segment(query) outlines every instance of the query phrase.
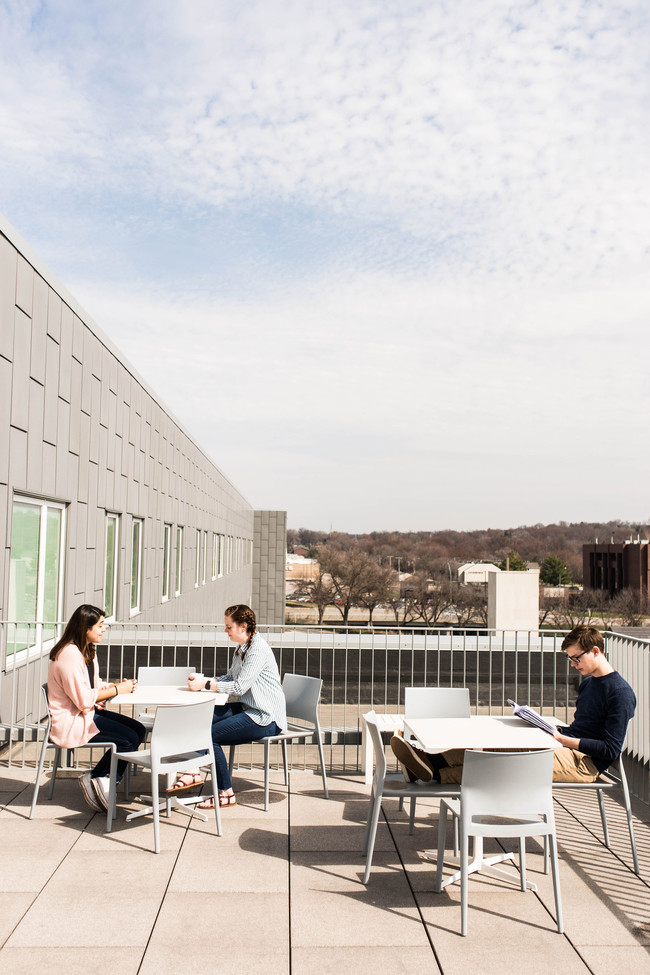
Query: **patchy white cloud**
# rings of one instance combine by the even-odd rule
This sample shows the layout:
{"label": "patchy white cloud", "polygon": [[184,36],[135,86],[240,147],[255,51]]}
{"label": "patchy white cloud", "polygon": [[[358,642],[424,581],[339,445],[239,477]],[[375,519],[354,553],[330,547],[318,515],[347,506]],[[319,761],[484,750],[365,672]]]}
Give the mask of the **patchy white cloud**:
{"label": "patchy white cloud", "polygon": [[[248,495],[260,490],[256,467],[262,465],[269,496],[250,497],[257,506],[289,507],[290,522],[347,528],[464,526],[557,518],[646,516],[645,415],[650,232],[647,5],[639,0],[582,3],[578,0],[439,0],[330,0],[164,0],[89,4],[0,0],[0,183],[5,211],[181,419]],[[630,467],[622,497],[618,480],[602,477],[599,489],[562,478],[560,470],[578,450],[600,458],[612,443]]]}

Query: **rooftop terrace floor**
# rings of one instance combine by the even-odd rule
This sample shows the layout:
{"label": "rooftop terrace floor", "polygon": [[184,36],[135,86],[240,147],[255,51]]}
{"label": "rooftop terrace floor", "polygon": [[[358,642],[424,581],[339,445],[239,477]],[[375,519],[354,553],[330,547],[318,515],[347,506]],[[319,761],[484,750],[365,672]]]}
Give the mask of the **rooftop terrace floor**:
{"label": "rooftop terrace floor", "polygon": [[[216,837],[214,819],[205,824],[176,813],[161,825],[162,853],[154,856],[151,819],[127,823],[121,796],[114,832],[105,834],[105,818],[88,810],[75,780],[59,778],[52,803],[42,787],[35,819],[28,821],[34,768],[0,768],[2,858],[0,872],[0,975],[33,975],[34,971],[71,975],[102,969],[126,975],[188,975],[195,972],[286,975],[370,975],[378,972],[457,975],[525,972],[529,975],[609,975],[614,970],[650,974],[650,808],[634,803],[641,876],[633,874],[624,811],[612,798],[606,797],[613,851],[603,847],[596,796],[563,793],[557,807],[561,883],[566,934],[556,933],[551,877],[542,873],[541,847],[529,842],[529,878],[539,886],[536,894],[478,874],[469,879],[469,937],[460,937],[459,886],[434,894],[434,868],[420,853],[437,845],[437,800],[418,800],[415,835],[409,837],[407,817],[394,799],[384,803],[369,886],[364,887],[361,851],[369,791],[359,775],[332,775],[330,801],[322,798],[320,778],[311,771],[291,771],[289,791],[274,771],[270,810],[264,813],[260,771],[243,769],[235,776],[238,806],[222,810],[223,836]],[[146,789],[146,775],[132,779],[133,789]]]}

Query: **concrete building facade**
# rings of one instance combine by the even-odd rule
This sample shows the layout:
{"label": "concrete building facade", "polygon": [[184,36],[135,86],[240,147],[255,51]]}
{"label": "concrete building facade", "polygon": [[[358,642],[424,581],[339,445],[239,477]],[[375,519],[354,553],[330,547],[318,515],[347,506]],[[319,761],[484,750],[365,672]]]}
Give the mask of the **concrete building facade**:
{"label": "concrete building facade", "polygon": [[[105,607],[107,619],[173,623],[218,621],[230,602],[252,602],[263,623],[284,622],[284,557],[287,515],[283,512],[256,512],[232,483],[197,444],[99,328],[4,219],[0,222],[0,620],[47,621],[66,619],[81,601]],[[3,659],[30,644],[34,634],[15,629],[2,648]],[[271,546],[267,530],[273,524]]]}

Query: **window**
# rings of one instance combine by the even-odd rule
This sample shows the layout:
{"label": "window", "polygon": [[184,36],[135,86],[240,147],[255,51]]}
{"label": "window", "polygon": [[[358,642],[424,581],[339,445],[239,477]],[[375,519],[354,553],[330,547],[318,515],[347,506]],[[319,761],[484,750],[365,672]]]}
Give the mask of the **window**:
{"label": "window", "polygon": [[229,535],[226,538],[226,571],[229,575],[233,570],[233,537]]}
{"label": "window", "polygon": [[177,525],[176,534],[176,565],[175,588],[175,595],[178,596],[181,594],[182,578],[183,552],[183,528]]}
{"label": "window", "polygon": [[143,519],[134,518],[132,525],[132,555],[131,578],[131,597],[130,604],[131,616],[141,611],[142,560],[143,536]]}
{"label": "window", "polygon": [[201,541],[201,531],[197,528],[196,533],[195,562],[195,588],[198,588],[200,580],[200,563]]}
{"label": "window", "polygon": [[201,581],[204,586],[206,582],[207,566],[207,551],[208,531],[203,531],[203,540],[201,556]]}
{"label": "window", "polygon": [[221,533],[216,535],[217,545],[217,576],[219,577],[223,576],[224,570],[224,537]]}
{"label": "window", "polygon": [[37,499],[16,497],[13,502],[11,537],[8,618],[20,624],[7,644],[7,655],[34,645],[41,640],[52,640],[55,635],[54,623],[58,622],[62,611],[64,522],[65,510],[63,505]]}
{"label": "window", "polygon": [[212,568],[211,577],[213,581],[217,578],[218,570],[218,538],[219,536],[215,533],[213,533],[212,556]]}
{"label": "window", "polygon": [[171,555],[172,533],[172,524],[164,524],[163,543],[162,591],[162,601],[168,600],[170,593],[171,569]]}
{"label": "window", "polygon": [[104,601],[104,612],[107,619],[115,618],[116,612],[117,578],[119,531],[119,515],[106,513],[105,556]]}

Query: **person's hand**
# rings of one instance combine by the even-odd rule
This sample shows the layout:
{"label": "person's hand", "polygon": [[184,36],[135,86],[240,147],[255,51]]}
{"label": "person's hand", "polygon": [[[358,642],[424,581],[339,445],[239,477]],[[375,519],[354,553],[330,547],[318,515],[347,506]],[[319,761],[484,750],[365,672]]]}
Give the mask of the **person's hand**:
{"label": "person's hand", "polygon": [[124,694],[131,693],[136,690],[137,683],[137,679],[123,679],[118,686],[118,694]]}
{"label": "person's hand", "polygon": [[187,683],[188,681],[188,688],[192,691],[202,691],[206,684],[206,678],[201,675],[193,674],[188,676]]}

